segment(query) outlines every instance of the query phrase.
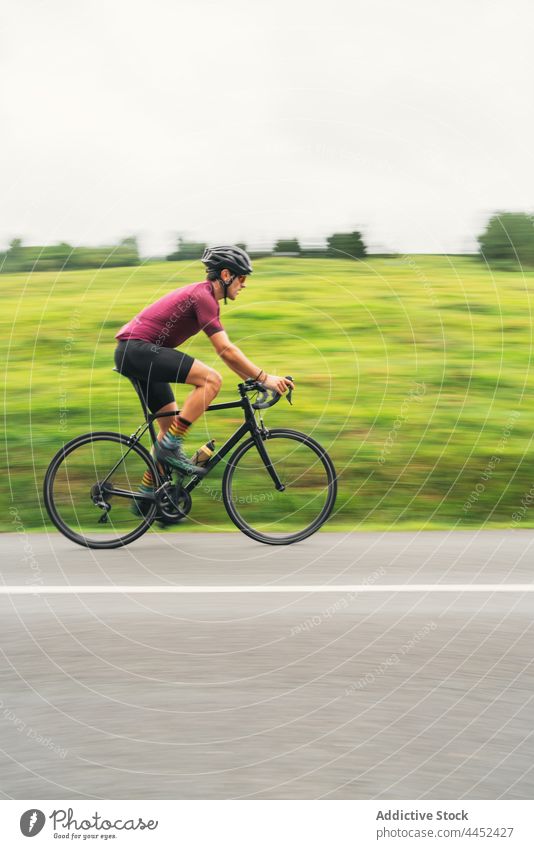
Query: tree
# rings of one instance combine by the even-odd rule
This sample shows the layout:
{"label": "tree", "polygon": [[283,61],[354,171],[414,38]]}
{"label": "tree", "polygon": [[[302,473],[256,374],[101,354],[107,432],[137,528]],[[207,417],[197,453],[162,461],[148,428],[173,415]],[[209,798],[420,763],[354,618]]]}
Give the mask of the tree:
{"label": "tree", "polygon": [[291,239],[281,239],[276,242],[273,249],[273,253],[289,253],[296,254],[300,253],[300,246],[299,242],[297,238]]}
{"label": "tree", "polygon": [[478,238],[481,257],[489,261],[496,260],[506,260],[534,266],[534,218],[524,213],[500,212],[490,218],[484,232]]}
{"label": "tree", "polygon": [[188,242],[180,237],[178,240],[178,246],[177,250],[166,257],[167,261],[184,260],[189,260],[200,259],[206,247],[206,243]]}
{"label": "tree", "polygon": [[328,256],[340,258],[358,259],[366,255],[366,248],[360,232],[356,231],[350,233],[336,233],[327,238],[327,252]]}
{"label": "tree", "polygon": [[113,257],[117,265],[122,265],[127,266],[140,264],[139,253],[137,239],[134,235],[121,240],[118,247],[114,253]]}

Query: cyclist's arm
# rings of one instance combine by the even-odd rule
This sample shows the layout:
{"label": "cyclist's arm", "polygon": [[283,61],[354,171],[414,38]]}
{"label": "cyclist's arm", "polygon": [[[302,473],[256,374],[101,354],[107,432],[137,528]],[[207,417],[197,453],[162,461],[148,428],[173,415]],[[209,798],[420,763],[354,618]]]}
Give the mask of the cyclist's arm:
{"label": "cyclist's arm", "polygon": [[[238,346],[232,343],[225,331],[220,331],[210,336],[209,338],[217,353],[227,366],[242,378],[257,378],[261,369],[245,356]],[[288,386],[293,386],[292,382],[274,375],[269,375],[264,371],[262,371],[261,380],[269,388],[275,389],[280,392],[285,392]]]}
{"label": "cyclist's arm", "polygon": [[251,362],[238,347],[230,341],[228,335],[225,331],[221,331],[209,337],[217,353],[229,368],[242,378],[254,378],[260,373],[260,367]]}

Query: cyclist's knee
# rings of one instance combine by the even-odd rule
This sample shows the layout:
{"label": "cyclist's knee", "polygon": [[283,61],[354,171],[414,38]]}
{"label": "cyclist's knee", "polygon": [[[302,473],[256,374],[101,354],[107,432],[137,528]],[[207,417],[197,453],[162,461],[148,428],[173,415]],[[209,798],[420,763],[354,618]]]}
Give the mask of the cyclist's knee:
{"label": "cyclist's knee", "polygon": [[218,394],[222,386],[222,375],[215,370],[211,368],[206,375],[205,386],[208,391],[214,396]]}

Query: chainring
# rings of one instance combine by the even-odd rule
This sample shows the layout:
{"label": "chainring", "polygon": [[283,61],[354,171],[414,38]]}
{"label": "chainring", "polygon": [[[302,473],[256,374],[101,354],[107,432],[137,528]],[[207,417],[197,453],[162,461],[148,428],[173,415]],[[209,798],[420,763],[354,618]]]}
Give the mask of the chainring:
{"label": "chainring", "polygon": [[184,520],[190,511],[192,504],[192,500],[190,494],[179,484],[175,484],[168,489],[161,499],[156,518],[161,523],[165,525],[172,525]]}

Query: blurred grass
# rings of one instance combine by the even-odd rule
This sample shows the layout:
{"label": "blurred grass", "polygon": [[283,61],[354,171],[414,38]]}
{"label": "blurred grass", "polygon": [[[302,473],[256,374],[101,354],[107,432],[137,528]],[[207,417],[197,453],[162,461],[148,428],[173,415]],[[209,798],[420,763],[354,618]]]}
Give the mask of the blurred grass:
{"label": "blurred grass", "polygon": [[[415,256],[361,261],[273,258],[256,261],[256,272],[236,302],[220,306],[225,329],[253,360],[272,373],[292,374],[297,382],[293,408],[283,400],[265,416],[267,424],[304,430],[317,438],[330,451],[340,475],[337,509],[328,529],[510,526],[534,482],[531,467],[533,390],[531,294],[534,288],[534,272],[490,271],[473,257]],[[2,342],[6,386],[7,470],[4,506],[14,505],[26,529],[41,528],[46,521],[41,496],[42,479],[51,456],[67,439],[94,428],[132,432],[141,419],[139,403],[128,381],[112,372],[115,331],[136,313],[172,288],[203,278],[200,263],[176,262],[115,269],[6,275],[1,278],[5,327]],[[220,500],[201,491],[195,496],[188,530],[233,530]],[[194,428],[190,443],[192,450],[211,436],[220,446],[239,421],[234,411],[208,415]],[[235,399],[238,379],[218,361],[210,344],[202,333],[181,347],[222,371],[225,383],[219,400]],[[534,515],[524,508],[519,526],[531,526]],[[12,516],[4,509],[2,530],[13,530]],[[485,468],[493,455],[500,457],[489,474]],[[184,388],[177,387],[177,401],[184,398]]]}

